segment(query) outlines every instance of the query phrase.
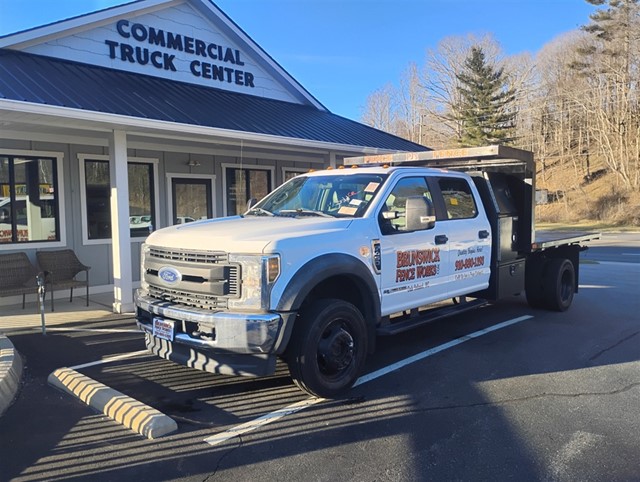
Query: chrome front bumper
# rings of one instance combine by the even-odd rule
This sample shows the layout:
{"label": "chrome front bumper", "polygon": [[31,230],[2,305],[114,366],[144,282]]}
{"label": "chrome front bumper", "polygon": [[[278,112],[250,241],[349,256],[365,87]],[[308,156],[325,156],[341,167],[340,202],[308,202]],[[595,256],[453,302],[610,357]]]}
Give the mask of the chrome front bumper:
{"label": "chrome front bumper", "polygon": [[258,354],[273,353],[283,321],[281,316],[276,313],[263,313],[257,314],[229,312],[217,312],[164,302],[136,292],[134,299],[137,308],[149,314],[148,318],[138,312],[137,321],[139,328],[151,336],[153,331],[153,317],[159,317],[176,322],[176,328],[197,323],[198,331],[204,332],[211,335],[205,337],[193,336],[183,330],[177,329],[172,343],[185,345],[195,349],[219,351],[227,353],[248,354]]}

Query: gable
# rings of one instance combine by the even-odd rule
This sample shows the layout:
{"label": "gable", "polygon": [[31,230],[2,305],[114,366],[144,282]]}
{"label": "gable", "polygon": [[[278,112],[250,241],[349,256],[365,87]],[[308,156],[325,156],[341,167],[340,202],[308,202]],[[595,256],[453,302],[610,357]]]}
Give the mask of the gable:
{"label": "gable", "polygon": [[322,107],[296,82],[213,5],[206,0],[186,0],[182,2],[169,2],[156,8],[145,8],[146,2],[140,2],[140,8],[119,13],[117,8],[111,10],[112,15],[97,22],[90,22],[92,14],[86,17],[87,24],[67,30],[62,28],[57,33],[38,38],[36,29],[34,39],[8,48],[16,48],[24,52],[152,76],[266,98]]}

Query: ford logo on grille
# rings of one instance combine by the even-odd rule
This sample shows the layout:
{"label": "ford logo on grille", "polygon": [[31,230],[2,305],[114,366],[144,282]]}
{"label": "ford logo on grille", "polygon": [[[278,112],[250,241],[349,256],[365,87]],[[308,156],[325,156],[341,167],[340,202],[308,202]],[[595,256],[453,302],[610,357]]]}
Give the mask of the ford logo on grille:
{"label": "ford logo on grille", "polygon": [[176,269],[172,267],[162,267],[158,272],[158,277],[164,282],[168,284],[174,284],[180,282],[182,278],[182,274]]}

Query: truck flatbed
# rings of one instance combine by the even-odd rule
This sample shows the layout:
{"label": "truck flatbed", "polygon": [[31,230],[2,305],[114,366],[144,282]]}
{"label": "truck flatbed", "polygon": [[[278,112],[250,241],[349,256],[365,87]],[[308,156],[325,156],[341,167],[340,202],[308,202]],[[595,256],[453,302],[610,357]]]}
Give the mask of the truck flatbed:
{"label": "truck flatbed", "polygon": [[563,231],[541,230],[536,230],[535,235],[535,240],[532,244],[532,252],[563,245],[567,245],[581,243],[592,240],[600,239],[601,235],[600,233],[587,233],[580,231]]}

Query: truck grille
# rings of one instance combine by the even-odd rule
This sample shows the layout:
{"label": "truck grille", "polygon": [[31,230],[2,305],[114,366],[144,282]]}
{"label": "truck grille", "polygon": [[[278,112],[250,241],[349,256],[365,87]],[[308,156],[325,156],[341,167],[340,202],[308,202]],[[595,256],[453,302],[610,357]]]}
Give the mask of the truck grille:
{"label": "truck grille", "polygon": [[162,300],[189,306],[194,307],[212,310],[222,310],[228,308],[227,298],[197,293],[168,289],[165,287],[149,284],[149,295],[155,298]]}
{"label": "truck grille", "polygon": [[152,258],[160,259],[168,261],[174,261],[198,263],[213,264],[224,264],[229,260],[226,252],[190,252],[179,250],[168,250],[152,247],[149,252],[149,256]]}
{"label": "truck grille", "polygon": [[[151,247],[145,261],[145,278],[148,284],[150,296],[161,300],[204,309],[215,310],[228,309],[228,298],[238,298],[240,294],[240,270],[238,265],[229,264],[227,252],[191,251]],[[167,286],[158,279],[158,269],[163,266],[172,266],[179,270],[183,278],[173,286]]]}

